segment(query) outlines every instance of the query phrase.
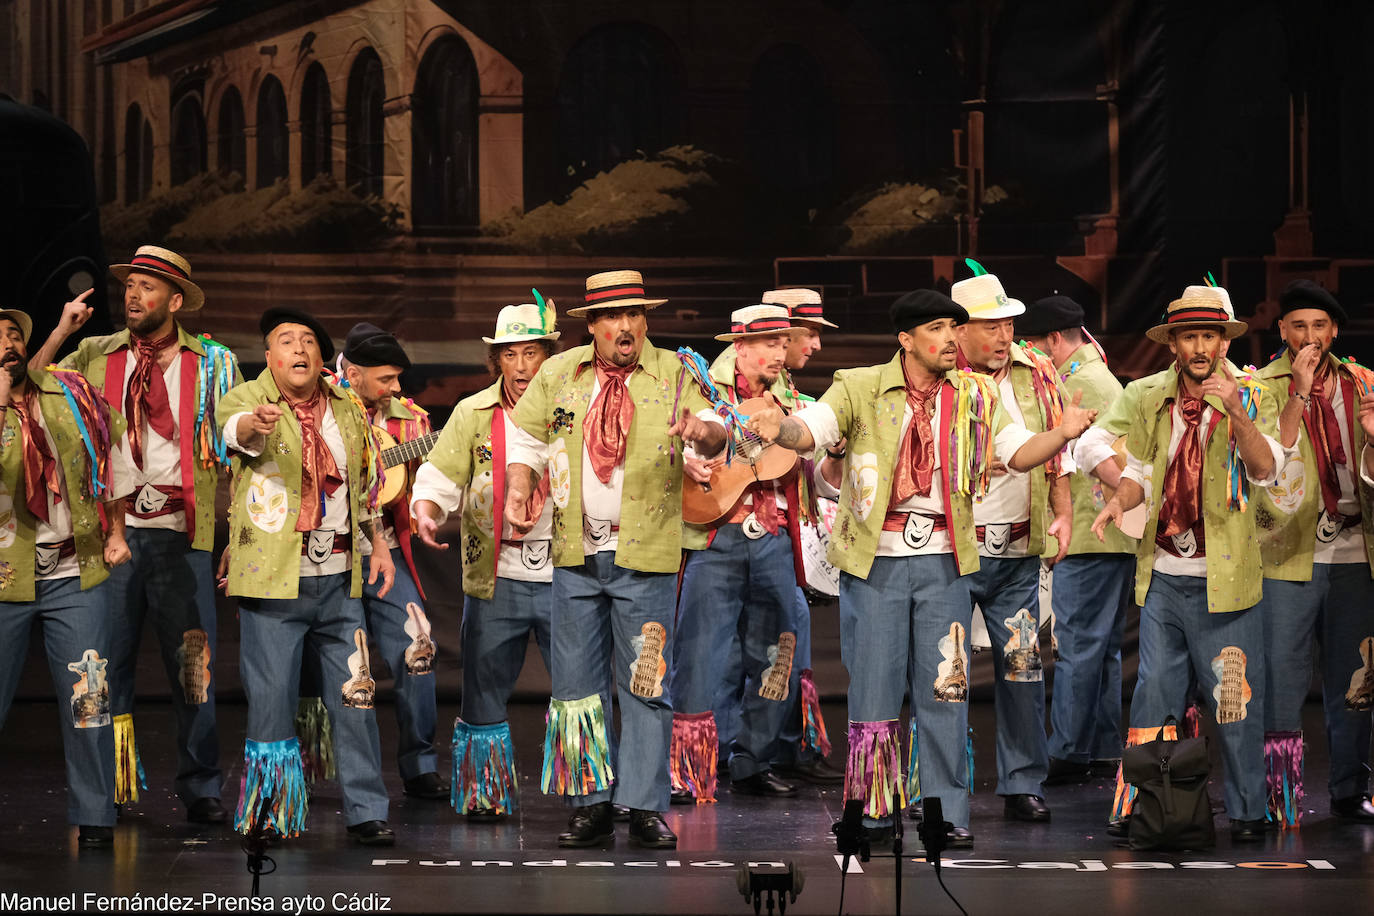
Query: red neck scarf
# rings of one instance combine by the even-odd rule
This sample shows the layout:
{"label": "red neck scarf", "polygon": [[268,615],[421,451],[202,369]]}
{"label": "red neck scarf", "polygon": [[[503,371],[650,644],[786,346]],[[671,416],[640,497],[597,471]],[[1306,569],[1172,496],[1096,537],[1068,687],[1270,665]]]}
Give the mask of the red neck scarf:
{"label": "red neck scarf", "polygon": [[1171,537],[1191,529],[1201,516],[1201,478],[1202,450],[1198,434],[1201,417],[1206,405],[1202,399],[1183,395],[1181,378],[1180,390],[1177,402],[1185,425],[1182,440],[1166,471],[1163,488],[1163,498],[1159,518],[1165,524],[1164,535]]}
{"label": "red neck scarf", "polygon": [[[775,481],[760,481],[749,486],[746,492],[752,494],[753,515],[769,535],[775,535],[784,521],[777,504]],[[737,368],[735,374],[735,400],[737,404],[754,396],[752,385],[744,373]],[[760,385],[763,389],[762,397],[768,397],[767,389],[761,380]]]}
{"label": "red neck scarf", "polygon": [[1347,460],[1337,419],[1329,397],[1326,393],[1326,382],[1330,382],[1333,387],[1340,383],[1329,370],[1329,366],[1324,365],[1322,374],[1315,378],[1310,393],[1310,401],[1303,411],[1303,421],[1314,450],[1324,507],[1329,515],[1337,515],[1340,487],[1337,468]]}
{"label": "red neck scarf", "polygon": [[284,396],[287,403],[299,421],[302,441],[301,507],[295,531],[306,532],[317,529],[322,524],[325,496],[333,494],[344,481],[331,452],[324,441],[321,431],[327,405],[322,391],[318,386],[312,397],[304,401],[296,401]]}
{"label": "red neck scarf", "polygon": [[31,392],[26,391],[22,401],[11,403],[9,408],[15,412],[21,428],[23,456],[23,475],[27,507],[31,514],[49,523],[47,492],[52,492],[55,502],[60,502],[61,485],[58,476],[57,464],[48,448],[45,433],[39,421],[39,407]]}
{"label": "red neck scarf", "polygon": [[907,357],[903,355],[901,363],[905,384],[906,401],[912,412],[912,419],[903,436],[898,450],[893,483],[891,506],[898,506],[914,496],[929,497],[931,490],[933,476],[936,433],[931,427],[936,396],[944,379],[940,376],[926,389],[916,389],[907,370]]}
{"label": "red neck scarf", "polygon": [[614,468],[624,462],[628,432],[634,415],[634,405],[627,388],[626,379],[634,370],[637,364],[621,367],[604,360],[597,354],[593,363],[602,387],[584,418],[583,434],[588,455],[597,478],[604,484],[609,484]]}
{"label": "red neck scarf", "polygon": [[161,351],[177,343],[178,336],[175,329],[162,339],[153,340],[133,335],[131,341],[136,354],[136,363],[125,394],[125,411],[129,420],[128,431],[131,454],[136,465],[141,469],[143,465],[142,443],[144,423],[168,441],[174,438],[176,429],[165,382],[158,360]]}

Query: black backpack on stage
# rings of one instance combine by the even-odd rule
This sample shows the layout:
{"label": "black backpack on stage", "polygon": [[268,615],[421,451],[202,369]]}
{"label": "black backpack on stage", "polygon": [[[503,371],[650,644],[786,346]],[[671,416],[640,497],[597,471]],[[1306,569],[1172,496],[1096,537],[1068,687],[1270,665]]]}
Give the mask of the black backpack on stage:
{"label": "black backpack on stage", "polygon": [[[1137,789],[1129,823],[1129,842],[1132,849],[1201,850],[1215,845],[1215,833],[1207,786],[1210,770],[1208,740],[1201,736],[1179,740],[1164,740],[1162,727],[1156,739],[1123,750],[1123,779]],[[1170,715],[1164,724],[1178,726],[1177,719]]]}

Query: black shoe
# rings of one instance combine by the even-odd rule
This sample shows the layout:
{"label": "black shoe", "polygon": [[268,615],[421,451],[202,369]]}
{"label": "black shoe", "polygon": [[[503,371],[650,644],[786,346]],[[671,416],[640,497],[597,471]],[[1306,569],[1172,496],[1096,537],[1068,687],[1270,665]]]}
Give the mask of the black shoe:
{"label": "black shoe", "polygon": [[1268,829],[1265,818],[1250,820],[1232,820],[1230,826],[1231,838],[1233,842],[1262,842]]}
{"label": "black shoe", "polygon": [[508,815],[489,807],[477,807],[464,812],[465,819],[470,823],[495,823],[504,820]]}
{"label": "black shoe", "polygon": [[1089,765],[1092,777],[1100,778],[1111,778],[1115,777],[1119,770],[1121,765],[1121,760],[1118,756],[1117,758],[1095,758],[1090,761]]}
{"label": "black shoe", "polygon": [[215,797],[203,797],[194,801],[187,809],[186,817],[188,822],[211,825],[218,825],[226,823],[228,819],[228,812],[222,805],[220,800]]}
{"label": "black shoe", "polygon": [[629,838],[632,845],[653,849],[675,849],[677,845],[677,836],[668,827],[659,812],[635,809],[631,811],[629,833]]}
{"label": "black shoe", "polygon": [[863,827],[864,834],[871,849],[887,848],[891,845],[894,835],[894,828],[888,824],[880,826],[867,826]]}
{"label": "black shoe", "polygon": [[743,779],[733,780],[731,784],[732,791],[744,794],[767,797],[793,797],[797,795],[797,789],[795,785],[779,780],[770,770],[764,770]]}
{"label": "black shoe", "polygon": [[1368,795],[1356,795],[1340,799],[1332,799],[1330,806],[1331,814],[1336,817],[1364,823],[1374,823],[1374,805]]}
{"label": "black shoe", "polygon": [[433,800],[450,800],[450,786],[440,778],[436,772],[429,772],[403,781],[403,790],[405,795],[422,799]]}
{"label": "black shoe", "polygon": [[1042,781],[1045,786],[1072,784],[1077,784],[1085,782],[1092,778],[1093,773],[1091,763],[1077,763],[1050,757],[1046,778]]}
{"label": "black shoe", "polygon": [[1106,830],[1107,834],[1114,837],[1127,837],[1129,833],[1129,829],[1130,815],[1110,820],[1107,825]]}
{"label": "black shoe", "polygon": [[81,848],[106,848],[113,845],[114,832],[113,827],[105,826],[79,825],[79,844]]}
{"label": "black shoe", "polygon": [[557,843],[559,847],[570,848],[579,848],[595,846],[612,841],[614,837],[614,824],[611,802],[600,802],[591,805],[576,808],[568,821],[568,831],[558,835]]}
{"label": "black shoe", "polygon": [[690,789],[673,789],[670,794],[670,805],[690,805],[695,804],[695,796]]}
{"label": "black shoe", "polygon": [[836,768],[824,757],[817,757],[807,762],[784,765],[775,765],[772,770],[777,775],[792,779],[798,779],[814,785],[832,786],[843,784],[845,777],[844,771]]}
{"label": "black shoe", "polygon": [[395,833],[385,820],[371,820],[354,825],[347,826],[347,831],[360,845],[369,846],[394,846],[396,839]]}
{"label": "black shoe", "polygon": [[613,822],[628,822],[630,818],[631,810],[628,806],[612,803]]}
{"label": "black shoe", "polygon": [[906,812],[906,817],[910,820],[918,824],[923,822],[923,804],[920,800],[909,803]]}
{"label": "black shoe", "polygon": [[1029,794],[1015,794],[1006,797],[1004,805],[1004,817],[1009,820],[1017,820],[1031,822],[1048,822],[1051,818],[1051,811],[1040,796]]}
{"label": "black shoe", "polygon": [[946,834],[946,847],[952,849],[969,849],[973,848],[974,842],[974,836],[967,828],[957,827],[952,827]]}

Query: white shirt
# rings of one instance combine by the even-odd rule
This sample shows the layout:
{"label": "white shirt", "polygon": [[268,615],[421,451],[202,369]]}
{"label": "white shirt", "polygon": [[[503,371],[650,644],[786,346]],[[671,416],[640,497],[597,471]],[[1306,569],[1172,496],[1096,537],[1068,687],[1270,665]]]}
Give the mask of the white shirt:
{"label": "white shirt", "polygon": [[[533,528],[516,544],[505,543],[515,539],[513,528],[501,518],[501,541],[497,569],[497,577],[530,582],[552,582],[553,565],[550,548],[551,542],[553,501],[547,499]],[[439,509],[438,524],[443,524],[450,514],[461,511],[468,493],[427,460],[418,469],[412,490],[411,511],[415,516],[415,503],[422,499],[432,501]],[[517,435],[526,435],[511,421],[509,411],[502,410],[507,446],[507,467],[514,462],[509,445]]]}
{"label": "white shirt", "polygon": [[[166,387],[170,413],[176,426],[172,440],[162,438],[145,420],[142,430],[142,454],[144,465],[142,469],[133,464],[135,491],[141,490],[146,483],[164,487],[182,487],[180,462],[181,456],[180,435],[193,436],[195,429],[180,430],[181,367],[182,363],[181,349],[176,349],[176,355],[162,375]],[[166,515],[145,519],[126,513],[125,519],[127,527],[162,529],[186,532],[186,522],[184,509]],[[124,411],[129,385],[137,364],[137,349],[131,345],[126,359],[121,402],[117,409]],[[192,493],[184,495],[186,499],[195,499]]]}

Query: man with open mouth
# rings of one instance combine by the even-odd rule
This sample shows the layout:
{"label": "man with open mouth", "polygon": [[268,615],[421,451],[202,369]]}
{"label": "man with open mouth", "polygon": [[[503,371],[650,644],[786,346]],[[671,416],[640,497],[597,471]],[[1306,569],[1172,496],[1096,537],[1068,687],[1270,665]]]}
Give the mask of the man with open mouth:
{"label": "man with open mouth", "polygon": [[133,491],[133,469],[129,460],[124,420],[78,372],[26,368],[32,319],[20,310],[1,310],[0,315],[0,669],[9,673],[0,680],[0,727],[5,722],[23,667],[31,627],[39,622],[59,707],[71,707],[61,715],[66,766],[69,823],[77,825],[81,848],[113,844],[115,744],[111,713],[111,671],[110,570],[129,562],[130,552],[124,536],[124,498]]}
{"label": "man with open mouth", "polygon": [[[529,504],[537,479],[547,475],[553,510],[552,688],[542,790],[568,797],[575,809],[558,844],[574,848],[604,844],[614,837],[612,799],[630,809],[630,842],[649,848],[675,848],[678,839],[661,817],[669,803],[669,748],[673,711],[667,658],[673,647],[676,582],[681,561],[683,448],[688,443],[706,459],[717,455],[725,445],[725,429],[676,355],[657,348],[647,339],[647,312],[667,301],[647,297],[640,272],[617,269],[588,277],[583,305],[568,311],[569,317],[584,317],[591,342],[545,360],[511,413],[516,428],[507,469],[504,514],[513,531],[525,536],[534,526]],[[612,711],[605,673],[614,666],[622,727],[614,763],[609,733]]]}
{"label": "man with open mouth", "polygon": [[518,809],[518,786],[507,706],[525,658],[531,632],[550,671],[553,563],[551,553],[553,503],[549,499],[549,474],[544,476],[526,504],[533,526],[523,536],[503,519],[505,480],[516,430],[510,415],[546,359],[554,354],[559,336],[553,302],[536,295],[539,302],[505,306],[499,313],[493,337],[484,337],[493,384],[458,403],[428,458],[417,472],[411,499],[420,539],[433,548],[447,551],[450,545],[437,541],[438,528],[453,512],[461,512],[459,531],[464,599],[462,627],[463,690],[461,714],[454,723],[452,779],[454,809],[471,823],[498,822]]}
{"label": "man with open mouth", "polygon": [[[1248,331],[1246,323],[1235,320],[1228,293],[1218,286],[1191,286],[1167,307],[1163,322],[1146,332],[1151,340],[1168,346],[1176,361],[1167,369],[1133,382],[1077,446],[1081,455],[1126,435],[1127,464],[1119,487],[1091,526],[1100,538],[1109,522],[1119,527],[1123,512],[1145,502],[1148,518],[1137,552],[1136,601],[1141,607],[1138,681],[1131,706],[1128,746],[1155,739],[1162,729],[1168,739],[1176,729],[1164,726],[1170,715],[1183,722],[1189,686],[1193,678],[1212,701],[1226,770],[1225,796],[1233,841],[1263,840],[1267,797],[1263,752],[1266,670],[1261,599],[1261,566],[1255,506],[1246,507],[1247,494],[1276,483],[1288,457],[1275,439],[1277,410],[1273,392],[1225,359],[1230,341]],[[1134,793],[1119,777],[1109,833],[1125,834]]]}
{"label": "man with open mouth", "polygon": [[384,598],[393,584],[395,569],[378,521],[377,443],[357,396],[321,377],[322,365],[335,354],[332,340],[315,317],[290,308],[267,309],[260,321],[267,367],[257,378],[235,387],[218,403],[216,415],[228,447],[239,453],[231,509],[227,595],[239,597],[241,679],[249,701],[243,782],[234,826],[244,834],[259,830],[282,837],[297,836],[305,827],[309,796],[294,721],[303,653],[308,647],[318,655],[348,833],[365,846],[390,846],[396,835],[387,824],[388,798],[382,779],[372,680],[361,597],[365,578],[357,542],[361,533],[373,543],[366,580]]}

